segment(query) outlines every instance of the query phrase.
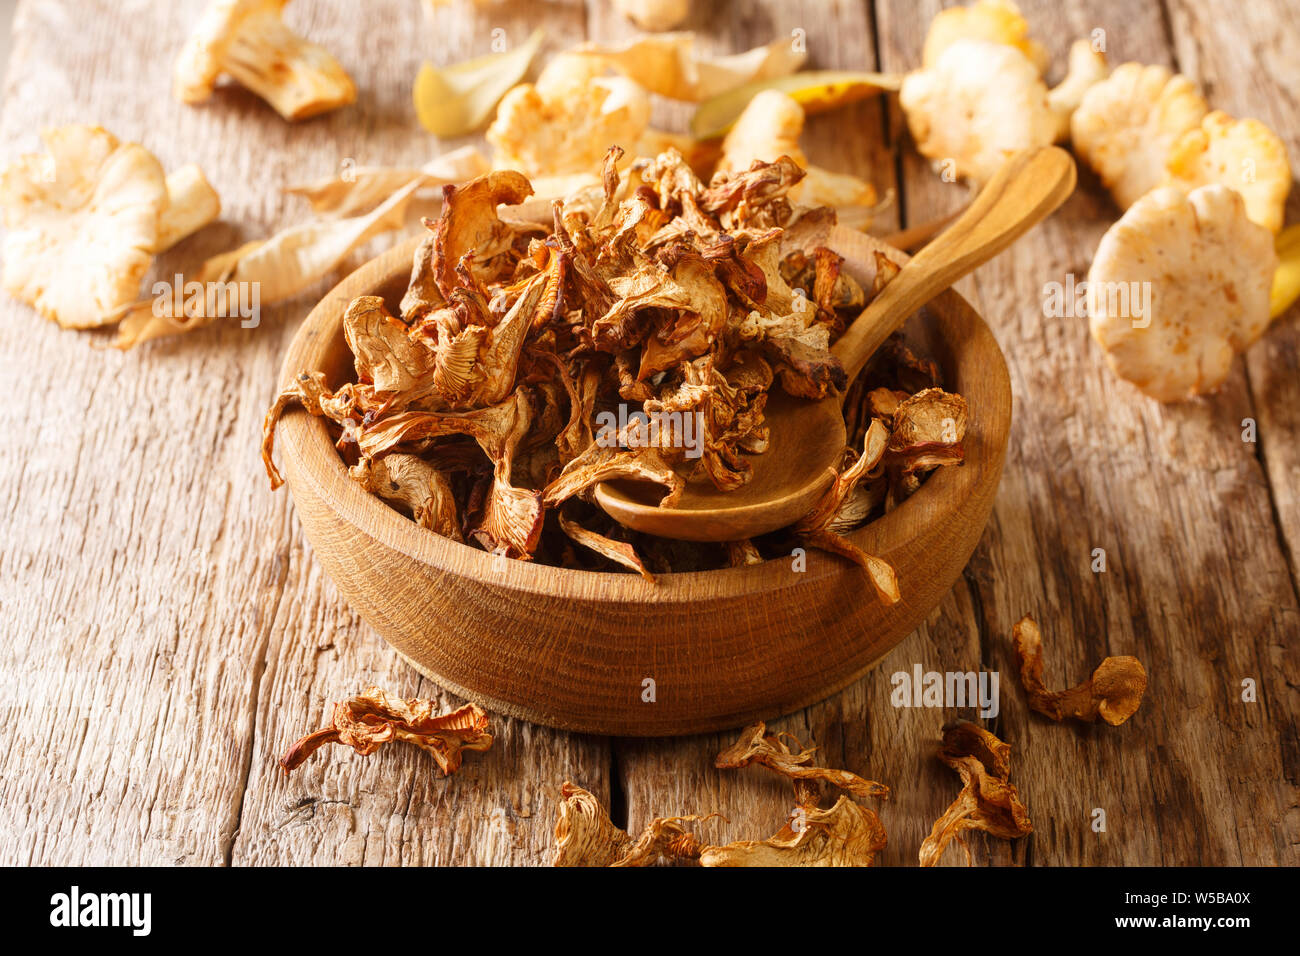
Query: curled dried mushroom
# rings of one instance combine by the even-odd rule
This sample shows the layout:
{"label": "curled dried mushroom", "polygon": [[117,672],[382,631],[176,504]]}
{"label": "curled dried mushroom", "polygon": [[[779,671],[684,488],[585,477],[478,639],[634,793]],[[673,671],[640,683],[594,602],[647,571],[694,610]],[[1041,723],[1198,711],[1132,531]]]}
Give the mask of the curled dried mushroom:
{"label": "curled dried mushroom", "polygon": [[1111,725],[1119,725],[1133,715],[1140,705],[1147,681],[1145,669],[1137,657],[1128,656],[1106,657],[1086,682],[1064,691],[1054,692],[1046,689],[1042,677],[1044,668],[1041,632],[1033,616],[1026,616],[1014,626],[1013,634],[1022,682],[1029,697],[1030,708],[1059,722],[1069,717],[1083,722],[1095,722],[1099,716]]}
{"label": "curled dried mushroom", "polygon": [[[829,498],[799,525],[749,543],[748,547],[673,544],[621,528],[590,504],[590,490],[601,481],[632,477],[662,486],[664,507],[671,507],[689,481],[730,491],[751,480],[750,456],[768,451],[765,404],[771,388],[814,400],[849,385],[830,346],[897,267],[884,260],[868,293],[826,244],[835,213],[802,205],[793,194],[805,171],[787,155],[718,173],[706,185],[675,149],[627,162],[617,146],[605,153],[596,190],[553,202],[549,227],[498,211],[528,201],[534,186],[520,171],[496,170],[444,190],[443,210],[414,256],[410,283],[395,313],[381,299],[361,297],[348,308],[344,322],[356,379],[332,385],[310,371],[293,380],[267,415],[263,453],[274,484],[280,482],[270,455],[276,420],[294,404],[328,420],[353,477],[428,528],[513,558],[638,573],[650,582],[658,573],[716,567],[782,554],[801,543],[825,547],[867,566],[884,600],[897,601],[898,585],[886,561],[859,552],[842,536],[908,495],[932,467],[960,461],[966,409],[894,338],[859,380],[900,395],[894,415],[872,427],[859,413],[869,398],[859,390],[846,403],[855,451]],[[404,456],[396,468],[377,465],[391,454]],[[929,420],[946,415],[946,432]]]}
{"label": "curled dried mushroom", "polygon": [[745,728],[737,742],[719,753],[714,766],[720,769],[735,769],[757,764],[794,781],[823,781],[857,796],[874,797],[888,797],[888,787],[844,770],[810,766],[816,748],[806,749],[793,737],[794,751],[786,742],[787,734],[767,735],[765,723],[759,722]]}
{"label": "curled dried mushroom", "polygon": [[935,823],[919,850],[919,862],[922,867],[937,866],[948,843],[956,839],[966,852],[968,863],[972,862],[972,856],[961,835],[966,830],[981,830],[1001,839],[1012,840],[1033,832],[1028,813],[1015,787],[1008,782],[1010,747],[990,732],[968,721],[957,721],[943,727],[939,759],[960,775],[963,787],[958,797]]}
{"label": "curled dried mushroom", "polygon": [[888,796],[887,788],[846,771],[808,766],[813,752],[794,740],[794,752],[786,744],[787,735],[768,735],[763,722],[747,727],[735,744],[719,753],[714,765],[721,769],[734,769],[757,762],[792,780],[797,807],[779,831],[762,841],[743,840],[721,845],[707,844],[686,827],[712,820],[717,814],[658,817],[651,820],[637,840],[615,825],[594,795],[570,783],[563,784],[555,833],[555,866],[648,866],[662,861],[713,867],[781,866],[797,867],[870,866],[888,838],[877,814],[842,794],[830,808],[818,807],[821,780],[859,796]]}
{"label": "curled dried mushroom", "polygon": [[286,773],[295,769],[324,744],[339,744],[349,746],[365,757],[384,744],[395,740],[410,743],[431,754],[444,774],[449,775],[459,769],[465,751],[485,752],[491,747],[494,737],[487,731],[488,717],[477,705],[467,704],[446,714],[436,714],[434,701],[418,699],[403,699],[388,694],[378,687],[371,687],[363,693],[333,705],[331,720],[327,726],[296,741],[280,762]]}

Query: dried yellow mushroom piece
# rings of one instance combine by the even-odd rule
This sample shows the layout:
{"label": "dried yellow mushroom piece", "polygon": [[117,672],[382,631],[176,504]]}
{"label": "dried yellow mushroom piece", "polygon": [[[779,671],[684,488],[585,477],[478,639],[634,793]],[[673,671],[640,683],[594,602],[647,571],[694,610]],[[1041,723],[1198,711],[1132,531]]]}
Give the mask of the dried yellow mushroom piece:
{"label": "dried yellow mushroom piece", "polygon": [[845,770],[810,766],[816,748],[805,748],[791,736],[795,749],[791,750],[785,740],[788,735],[767,735],[765,723],[759,722],[745,728],[736,742],[718,754],[714,766],[720,769],[736,769],[757,764],[794,781],[823,781],[857,796],[868,797],[888,797],[890,788]]}
{"label": "dried yellow mushroom piece", "polygon": [[447,478],[430,463],[417,456],[394,453],[377,459],[362,459],[349,470],[350,476],[364,489],[392,503],[403,506],[411,515],[416,524],[456,541],[462,541],[453,491]]}
{"label": "dried yellow mushroom piece", "polygon": [[502,52],[489,54],[443,68],[437,68],[427,62],[422,65],[413,88],[413,98],[418,119],[425,129],[439,137],[455,137],[470,133],[484,125],[503,96],[523,78],[542,43],[544,32],[538,29],[522,44]]}
{"label": "dried yellow mushroom piece", "polygon": [[1040,75],[1047,72],[1048,54],[1041,45],[1029,37],[1029,26],[1016,4],[1008,0],[979,0],[974,4],[949,8],[937,13],[930,25],[923,48],[922,65],[927,68],[935,66],[945,50],[957,42],[964,40],[977,40],[1010,46],[1022,53]]}
{"label": "dried yellow mushroom piece", "polygon": [[567,517],[562,512],[557,515],[559,525],[566,535],[576,543],[592,550],[614,562],[635,571],[651,584],[655,583],[655,578],[631,544],[608,537],[587,529]]}
{"label": "dried yellow mushroom piece", "polygon": [[968,412],[964,397],[931,387],[906,398],[891,411],[891,426],[887,448],[889,462],[897,466],[907,475],[945,465],[960,464],[964,458],[963,440],[966,432]]}
{"label": "dried yellow mushroom piece", "polygon": [[875,813],[843,796],[831,809],[805,808],[772,837],[763,841],[742,841],[720,846],[706,844],[685,828],[687,824],[708,821],[714,814],[654,818],[636,840],[612,823],[594,795],[570,783],[563,784],[555,833],[555,866],[649,866],[661,861],[695,863],[702,866],[870,866],[886,842],[886,833]]}
{"label": "dried yellow mushroom piece", "polygon": [[431,754],[444,774],[448,776],[460,768],[464,752],[487,752],[493,743],[493,736],[487,731],[488,717],[477,705],[467,704],[449,713],[436,714],[434,701],[418,699],[403,699],[388,694],[378,687],[371,687],[364,692],[334,705],[329,725],[297,741],[279,762],[287,773],[295,769],[324,744],[339,744],[352,747],[357,753],[367,757],[384,744],[395,741],[410,743]]}
{"label": "dried yellow mushroom piece", "polygon": [[1270,294],[1270,317],[1276,318],[1286,311],[1300,296],[1300,224],[1283,230],[1278,236],[1275,243],[1275,249],[1278,259]]}
{"label": "dried yellow mushroom piece", "polygon": [[595,796],[586,790],[566,781],[561,788],[558,815],[554,833],[555,845],[554,867],[582,866],[604,867],[612,865],[626,854],[633,842],[628,834],[613,824],[608,815]]}
{"label": "dried yellow mushroom piece", "polygon": [[654,32],[661,32],[677,28],[690,14],[690,0],[614,0],[614,6],[622,14],[642,29]]}
{"label": "dried yellow mushroom piece", "polygon": [[980,39],[959,39],[945,46],[931,65],[908,74],[901,85],[900,101],[917,148],[944,175],[980,183],[986,182],[1010,155],[1018,151],[1051,144],[1056,139],[1058,124],[1038,69],[1017,47]]}
{"label": "dried yellow mushroom piece", "polygon": [[486,134],[488,142],[494,147],[496,166],[516,170],[533,177],[588,173],[599,165],[612,143],[630,151],[641,140],[649,124],[651,109],[648,94],[636,83],[623,76],[587,76],[577,83],[569,79],[547,81],[545,73],[536,84],[520,84],[506,93]]}
{"label": "dried yellow mushroom piece", "polygon": [[842,796],[830,809],[808,808],[793,818],[774,836],[764,841],[739,841],[721,846],[705,846],[700,849],[698,860],[702,867],[865,867],[873,865],[876,856],[887,844],[887,835],[878,817],[873,811],[854,802],[846,796]]}
{"label": "dried yellow mushroom piece", "polygon": [[944,727],[938,759],[957,772],[964,786],[958,797],[935,823],[919,849],[920,866],[934,866],[938,864],[948,843],[955,838],[966,852],[968,863],[972,862],[971,854],[961,835],[966,830],[981,830],[1001,839],[1012,840],[1033,832],[1028,813],[1015,787],[1008,782],[1010,747],[991,733],[967,721],[958,721]]}
{"label": "dried yellow mushroom piece", "polygon": [[1137,201],[1102,238],[1089,273],[1087,301],[1092,334],[1114,372],[1157,400],[1171,402],[1212,391],[1226,379],[1234,356],[1258,339],[1270,322],[1270,292],[1277,263],[1272,234],[1248,218],[1241,195],[1228,187],[1212,184],[1187,193],[1174,187],[1158,188]]}
{"label": "dried yellow mushroom piece", "polygon": [[1199,127],[1190,129],[1174,142],[1167,160],[1168,183],[1189,191],[1200,186],[1216,183],[1230,187],[1242,195],[1248,217],[1276,234],[1282,229],[1286,200],[1292,184],[1288,154],[1282,140],[1262,122],[1252,119],[1235,120],[1220,110],[1204,116]]}
{"label": "dried yellow mushroom piece", "polygon": [[42,132],[49,154],[27,154],[0,172],[0,201],[5,213],[3,285],[8,292],[66,328],[94,328],[115,322],[135,300],[159,242],[160,218],[168,207],[166,178],[156,158],[139,144],[121,142],[105,129],[91,126],[67,126]]}
{"label": "dried yellow mushroom piece", "polygon": [[1076,152],[1097,174],[1122,209],[1126,209],[1151,190],[1163,184],[1168,176],[1167,163],[1174,144],[1189,130],[1196,128],[1208,111],[1207,104],[1190,80],[1159,65],[1146,66],[1136,63],[1124,63],[1107,78],[1089,87],[1071,118],[1071,140]]}
{"label": "dried yellow mushroom piece", "polygon": [[855,501],[854,493],[860,482],[880,465],[887,451],[890,439],[888,429],[880,420],[873,420],[864,437],[863,451],[850,466],[839,473],[826,493],[810,513],[794,526],[795,535],[808,544],[843,556],[863,567],[868,573],[881,603],[890,606],[902,600],[896,572],[886,560],[863,550],[834,529],[834,524]]}
{"label": "dried yellow mushroom piece", "polygon": [[388,167],[350,166],[339,174],[286,188],[287,192],[304,197],[318,216],[334,218],[358,215],[370,210],[412,182],[418,181],[420,190],[432,189],[469,180],[489,172],[490,166],[480,150],[473,146],[465,146],[440,155],[419,167]]}
{"label": "dried yellow mushroom piece", "polygon": [[1041,633],[1035,620],[1028,615],[1015,625],[1013,634],[1022,680],[1032,709],[1057,721],[1070,718],[1085,722],[1095,722],[1099,716],[1111,725],[1119,725],[1135,713],[1140,705],[1147,681],[1145,669],[1137,658],[1130,656],[1106,657],[1088,680],[1075,687],[1059,692],[1048,691],[1043,684],[1042,676],[1044,667]]}
{"label": "dried yellow mushroom piece", "polygon": [[221,74],[227,74],[270,104],[286,121],[300,120],[356,101],[356,87],[336,59],[326,51],[296,35],[283,22],[282,13],[289,0],[216,0],[210,3],[176,61],[174,76],[174,96],[181,102],[192,104],[209,99]]}
{"label": "dried yellow mushroom piece", "polygon": [[794,73],[806,60],[806,53],[785,37],[738,54],[711,56],[698,51],[694,32],[676,32],[636,38],[619,45],[582,44],[572,53],[593,58],[625,75],[646,90],[674,99],[698,102],[751,82]]}
{"label": "dried yellow mushroom piece", "polygon": [[836,173],[811,165],[798,145],[805,119],[803,108],[792,98],[776,90],[766,90],[756,95],[724,140],[717,170],[730,175],[746,172],[754,162],[773,163],[783,156],[789,156],[805,170],[807,176],[788,192],[792,200],[812,206],[834,207],[841,221],[851,220],[852,226],[861,228],[870,224],[869,210],[879,202],[877,192],[870,183],[849,174]]}
{"label": "dried yellow mushroom piece", "polygon": [[1057,120],[1056,141],[1061,142],[1069,140],[1071,119],[1088,90],[1109,76],[1109,67],[1104,52],[1095,49],[1091,41],[1082,39],[1074,42],[1069,52],[1067,73],[1061,83],[1048,92],[1048,103]]}

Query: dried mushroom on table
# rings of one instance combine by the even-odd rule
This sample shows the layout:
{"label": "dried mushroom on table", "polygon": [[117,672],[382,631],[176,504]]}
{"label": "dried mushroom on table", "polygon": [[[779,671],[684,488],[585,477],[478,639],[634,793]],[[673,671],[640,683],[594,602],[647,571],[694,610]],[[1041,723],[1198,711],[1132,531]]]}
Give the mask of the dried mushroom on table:
{"label": "dried mushroom on table", "polygon": [[[334,382],[306,370],[285,389],[267,415],[263,456],[274,485],[281,483],[271,456],[276,421],[292,405],[327,419],[354,480],[434,531],[508,557],[570,567],[653,575],[750,563],[808,544],[829,549],[867,566],[884,601],[899,599],[891,567],[841,537],[913,492],[929,469],[963,460],[965,401],[942,390],[936,365],[915,355],[899,336],[889,341],[854,384],[829,348],[898,267],[880,256],[874,282],[865,290],[828,244],[834,211],[800,206],[789,197],[805,171],[787,156],[703,182],[675,149],[629,163],[612,147],[604,160],[599,184],[554,203],[549,224],[507,217],[533,193],[528,177],[501,169],[445,189],[442,213],[415,254],[410,284],[395,312],[381,297],[360,296],[345,311],[345,335],[355,361],[355,380]],[[849,387],[844,474],[805,521],[757,541],[698,546],[624,530],[584,499],[597,483],[628,477],[661,485],[663,506],[671,506],[688,482],[706,482],[726,492],[751,480],[750,456],[769,451],[764,406],[771,388],[814,401]]]}
{"label": "dried mushroom on table", "polygon": [[[889,788],[844,770],[814,767],[811,762],[815,748],[807,748],[788,734],[768,734],[762,722],[744,728],[737,742],[720,753],[714,762],[718,769],[736,769],[756,763],[792,780],[796,806],[779,831],[765,840],[742,840],[714,846],[697,837],[690,827],[719,818],[717,813],[652,818],[637,840],[614,824],[593,793],[567,782],[561,787],[553,866],[593,866],[638,867],[666,863],[719,867],[837,867],[874,865],[876,855],[887,845],[887,834],[877,814],[848,795],[887,797]],[[822,782],[844,791],[830,808],[820,807]]]}

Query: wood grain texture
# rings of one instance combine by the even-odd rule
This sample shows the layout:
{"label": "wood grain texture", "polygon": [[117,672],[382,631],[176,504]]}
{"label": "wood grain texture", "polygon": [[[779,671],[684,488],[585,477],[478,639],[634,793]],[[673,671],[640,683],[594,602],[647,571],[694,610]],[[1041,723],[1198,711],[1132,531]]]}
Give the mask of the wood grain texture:
{"label": "wood grain texture", "polygon": [[[319,726],[330,703],[375,682],[403,696],[437,693],[349,612],[305,544],[287,494],[271,494],[257,455],[260,427],[287,343],[315,297],[385,244],[383,239],[358,253],[346,268],[292,302],[264,310],[260,328],[216,327],[120,355],[102,337],[64,333],[8,298],[0,302],[0,379],[22,402],[26,450],[0,463],[5,543],[0,559],[0,599],[7,734],[0,748],[0,860],[6,863],[141,863],[542,862],[548,858],[555,789],[566,776],[606,794],[608,744],[496,719],[497,746],[445,782],[427,754],[395,747],[363,760],[343,751],[319,755],[286,781],[275,761],[296,737]],[[24,3],[19,10],[3,120],[5,159],[37,147],[36,129],[65,122],[97,122],[156,151],[167,168],[198,160],[223,197],[223,219],[159,260],[158,276],[308,215],[281,187],[337,170],[346,157],[359,164],[419,164],[442,147],[414,126],[408,95],[421,58],[447,60],[488,49],[493,25],[521,39],[532,19],[527,2],[493,8],[490,21],[463,10],[432,28],[417,2],[369,2],[369,17],[391,29],[357,30],[348,4],[298,3],[288,9],[292,23],[336,54],[362,87],[357,106],[292,126],[241,89],[222,89],[203,107],[185,108],[170,99],[170,63],[203,3]],[[547,4],[552,43],[581,38],[581,7]]]}
{"label": "wood grain texture", "polygon": [[[293,738],[323,721],[327,706],[373,681],[403,695],[437,694],[346,607],[307,544],[287,496],[268,493],[257,457],[259,425],[292,331],[329,283],[265,314],[258,330],[219,327],[119,355],[99,336],[64,333],[12,301],[0,300],[0,382],[17,401],[19,447],[0,461],[0,662],[7,733],[0,747],[0,863],[545,863],[559,782],[568,778],[613,801],[616,820],[638,827],[655,814],[721,810],[705,836],[758,838],[776,831],[791,808],[789,787],[761,769],[714,771],[711,760],[733,735],[633,741],[569,735],[499,718],[497,747],[444,781],[425,755],[392,747],[364,760],[341,751],[318,756],[287,780],[273,762]],[[1117,213],[1088,174],[1066,209],[958,288],[976,297],[1010,360],[1017,409],[1010,453],[993,521],[957,587],[882,666],[831,699],[775,723],[820,748],[819,760],[883,781],[895,792],[879,809],[890,839],[881,864],[914,864],[921,838],[960,788],[932,754],[943,721],[974,712],[890,707],[892,671],[998,669],[1003,711],[991,726],[1013,746],[1012,777],[1024,793],[1036,833],[1013,844],[974,838],[976,863],[1300,863],[1297,567],[1300,563],[1300,350],[1295,309],[1254,346],[1217,397],[1166,409],[1111,376],[1080,320],[1043,317],[1041,285],[1086,270],[1097,241]],[[25,1],[19,9],[5,94],[3,159],[35,148],[38,126],[88,120],[145,143],[170,167],[198,160],[225,201],[223,220],[160,259],[157,274],[306,217],[280,186],[333,171],[345,157],[359,164],[420,161],[443,147],[414,129],[408,87],[422,57],[442,64],[488,50],[495,25],[517,40],[545,14],[549,49],[633,32],[601,0],[444,7],[432,22],[409,0],[367,0],[367,29],[357,29],[352,4],[293,3],[288,19],[339,57],[362,89],[357,106],[290,128],[250,95],[229,89],[193,110],[171,102],[169,63],[201,3]],[[1174,64],[1204,85],[1213,106],[1268,120],[1300,157],[1296,7],[1287,0],[1169,0],[1168,6],[1112,0],[1020,0],[1059,66],[1071,39],[1104,27],[1112,59]],[[813,66],[902,70],[915,65],[937,0],[719,0],[700,5],[691,23],[709,49],[735,50],[803,29]],[[966,201],[964,188],[942,183],[907,145],[898,112],[871,101],[810,120],[803,141],[812,161],[898,189],[898,202],[877,221],[881,233],[946,214]],[[1043,623],[1050,685],[1081,680],[1106,653],[1137,653],[1152,676],[1147,703],[1125,727],[1062,728],[1026,711],[1015,680],[1009,628],[1027,610]],[[1259,682],[1259,703],[1239,702],[1242,678]],[[1259,421],[1259,443],[1241,443],[1241,420]],[[1107,809],[1106,833],[1088,827],[1095,807]],[[688,108],[658,109],[658,122],[685,119]],[[1089,570],[1096,547],[1107,550],[1108,571]]]}
{"label": "wood grain texture", "polygon": [[[1242,443],[1240,420],[1256,412],[1240,366],[1218,396],[1185,405],[1161,407],[1111,375],[1088,335],[1086,318],[1045,318],[1041,287],[1070,273],[1082,280],[1097,241],[1118,214],[1086,175],[1084,189],[1029,242],[1020,243],[976,276],[978,297],[1009,358],[1017,401],[1007,475],[989,532],[971,567],[989,572],[972,576],[993,663],[1012,683],[1015,663],[1009,640],[1011,625],[1024,613],[1034,612],[1044,629],[1049,676],[1062,685],[1080,680],[1107,654],[1135,653],[1150,672],[1147,704],[1122,730],[1061,728],[1026,712],[1020,694],[1004,693],[1000,732],[1014,746],[1013,769],[1037,827],[1024,848],[1040,864],[1173,864],[1296,863],[1294,726],[1298,620],[1295,593],[1272,514],[1268,482],[1252,445]],[[1059,64],[1071,39],[1105,28],[1111,61],[1167,62],[1169,49],[1161,9],[1116,2],[1061,5],[1046,2],[1022,5]],[[883,66],[901,67],[918,51],[931,8],[878,6],[891,57]],[[927,219],[950,206],[950,190],[917,161],[908,161],[905,206],[910,216]],[[1260,683],[1260,703],[1242,703],[1239,682],[1248,676]],[[1094,807],[1107,810],[1108,830],[1095,834],[1089,827]],[[1094,548],[1106,550],[1107,572],[1090,570]],[[1262,804],[1272,809],[1263,813],[1235,809]]]}

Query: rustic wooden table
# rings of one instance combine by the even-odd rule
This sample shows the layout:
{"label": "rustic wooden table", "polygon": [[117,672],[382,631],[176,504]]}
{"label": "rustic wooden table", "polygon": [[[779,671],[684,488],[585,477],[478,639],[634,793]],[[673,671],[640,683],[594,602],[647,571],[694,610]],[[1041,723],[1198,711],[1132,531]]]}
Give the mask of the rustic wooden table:
{"label": "rustic wooden table", "polygon": [[[760,838],[775,831],[789,810],[788,788],[761,770],[715,772],[711,758],[732,735],[666,741],[578,737],[501,718],[496,747],[444,780],[424,753],[396,746],[367,759],[332,751],[286,779],[275,761],[294,738],[322,722],[329,704],[374,682],[402,695],[446,696],[404,664],[342,603],[306,545],[287,494],[270,492],[257,455],[262,419],[288,339],[321,288],[266,313],[260,328],[220,327],[120,355],[101,337],[61,331],[12,300],[0,303],[0,380],[15,445],[0,460],[0,665],[5,733],[0,749],[0,864],[543,864],[549,861],[558,785],[570,779],[611,800],[615,819],[637,828],[655,814],[720,810],[710,838]],[[927,622],[871,674],[835,697],[774,724],[820,747],[820,761],[889,783],[895,794],[879,811],[890,836],[881,864],[914,865],[920,841],[959,787],[932,755],[939,726],[957,712],[891,707],[891,672],[994,669],[1002,674],[1001,712],[990,726],[1014,747],[1013,770],[1036,830],[1018,843],[972,840],[977,862],[1004,864],[1295,864],[1300,861],[1300,608],[1300,329],[1293,309],[1246,355],[1217,397],[1171,408],[1146,400],[1108,373],[1082,319],[1044,319],[1042,285],[1085,272],[1099,237],[1118,214],[1088,175],[1075,196],[1053,219],[962,286],[981,303],[1011,365],[1016,404],[1010,453],[995,515],[964,577]],[[159,275],[308,214],[281,186],[355,163],[418,163],[442,147],[415,126],[408,95],[421,59],[450,62],[488,49],[494,27],[516,42],[544,19],[548,50],[633,31],[600,0],[443,7],[432,27],[417,0],[368,0],[364,19],[350,3],[297,2],[288,18],[341,59],[361,87],[357,106],[290,127],[249,94],[229,89],[198,109],[170,99],[171,61],[203,3],[22,1],[17,14],[3,110],[4,159],[35,148],[38,127],[95,121],[156,151],[167,168],[198,160],[223,196],[223,220],[159,260]],[[1111,59],[1173,65],[1201,83],[1214,107],[1267,120],[1300,157],[1300,8],[1288,0],[1028,0],[1024,12],[1061,65],[1069,40],[1104,28]],[[804,30],[812,66],[901,70],[915,65],[936,0],[713,0],[691,22],[709,48],[728,51]],[[811,120],[806,140],[814,162],[867,175],[899,199],[879,231],[930,219],[961,204],[963,187],[942,183],[904,143],[897,109],[874,101]],[[1028,712],[1017,684],[1009,629],[1027,611],[1045,626],[1049,683],[1081,680],[1105,654],[1136,653],[1151,673],[1143,709],[1123,728],[1058,726]],[[1243,442],[1243,420],[1257,422],[1258,441]],[[1096,548],[1106,551],[1105,573],[1091,570]],[[1246,678],[1259,688],[1254,703],[1241,699]],[[1096,808],[1107,812],[1104,833],[1091,827]]]}

